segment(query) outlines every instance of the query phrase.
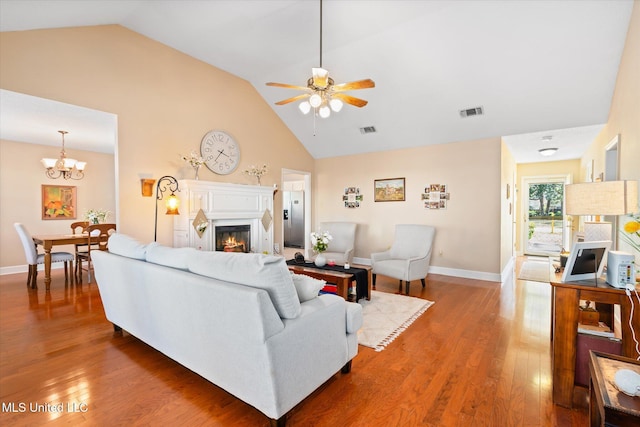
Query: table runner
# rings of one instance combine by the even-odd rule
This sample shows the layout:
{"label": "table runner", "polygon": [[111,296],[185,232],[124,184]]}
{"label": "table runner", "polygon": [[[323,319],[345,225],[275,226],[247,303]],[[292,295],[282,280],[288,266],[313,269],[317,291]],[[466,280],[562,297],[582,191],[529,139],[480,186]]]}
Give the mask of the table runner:
{"label": "table runner", "polygon": [[369,298],[368,291],[368,271],[364,269],[352,267],[346,270],[343,266],[338,265],[330,266],[328,264],[322,267],[318,267],[312,262],[298,263],[293,260],[286,261],[287,265],[297,266],[310,268],[314,268],[322,270],[328,270],[350,274],[354,275],[356,283],[356,302],[363,298]]}

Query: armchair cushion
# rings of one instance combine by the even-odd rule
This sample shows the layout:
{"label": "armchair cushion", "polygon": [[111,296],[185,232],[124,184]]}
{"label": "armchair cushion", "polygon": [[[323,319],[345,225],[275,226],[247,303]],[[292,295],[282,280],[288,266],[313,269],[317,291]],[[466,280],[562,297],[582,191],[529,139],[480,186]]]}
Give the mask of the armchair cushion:
{"label": "armchair cushion", "polygon": [[326,281],[322,280],[319,280],[309,276],[297,274],[292,273],[292,277],[295,288],[299,299],[301,303],[312,299],[318,297],[319,291],[326,285]]}

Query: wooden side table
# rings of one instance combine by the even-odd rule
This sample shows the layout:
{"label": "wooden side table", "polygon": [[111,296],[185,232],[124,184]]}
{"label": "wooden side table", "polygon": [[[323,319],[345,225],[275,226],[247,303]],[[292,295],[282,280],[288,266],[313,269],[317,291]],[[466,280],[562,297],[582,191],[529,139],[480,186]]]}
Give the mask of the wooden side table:
{"label": "wooden side table", "polygon": [[613,382],[615,373],[620,369],[629,369],[640,373],[640,361],[628,358],[598,352],[590,351],[589,367],[590,371],[590,412],[589,417],[591,426],[640,426],[640,397],[631,397],[617,390]]}
{"label": "wooden side table", "polygon": [[[579,303],[581,299],[610,304],[617,304],[621,305],[622,349],[622,355],[631,358],[637,357],[629,323],[629,319],[631,315],[631,304],[624,290],[611,287],[603,279],[599,279],[597,286],[594,281],[560,282],[560,278],[556,276],[556,281],[551,280],[552,292],[552,338],[553,402],[567,408],[571,408],[573,403],[573,393],[575,382],[575,369],[577,350],[577,331],[579,312]],[[640,325],[640,310],[636,308],[633,312],[631,323],[635,325]]]}

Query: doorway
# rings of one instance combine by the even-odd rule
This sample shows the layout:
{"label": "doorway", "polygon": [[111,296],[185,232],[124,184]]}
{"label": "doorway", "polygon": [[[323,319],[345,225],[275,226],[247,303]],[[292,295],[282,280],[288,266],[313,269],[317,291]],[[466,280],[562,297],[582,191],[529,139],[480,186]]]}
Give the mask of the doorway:
{"label": "doorway", "polygon": [[525,255],[551,256],[559,254],[563,248],[567,246],[569,234],[568,229],[569,225],[564,213],[564,186],[568,181],[568,176],[542,176],[538,177],[527,177],[523,178],[524,195],[523,200],[524,224],[523,229],[523,247]]}
{"label": "doorway", "polygon": [[282,233],[281,242],[283,242],[283,253],[286,259],[293,259],[295,252],[302,252],[306,259],[307,256],[307,237],[311,231],[311,174],[305,171],[283,170],[282,175],[283,207],[282,205]]}

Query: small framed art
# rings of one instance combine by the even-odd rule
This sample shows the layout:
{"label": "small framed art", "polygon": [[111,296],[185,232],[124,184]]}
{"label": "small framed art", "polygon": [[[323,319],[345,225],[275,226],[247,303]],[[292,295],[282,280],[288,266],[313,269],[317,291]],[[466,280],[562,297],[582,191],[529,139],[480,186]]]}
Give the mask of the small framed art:
{"label": "small framed art", "polygon": [[62,219],[76,219],[76,186],[46,185],[42,185],[42,203],[41,208],[43,220]]}
{"label": "small framed art", "polygon": [[405,178],[393,178],[389,179],[380,179],[374,180],[374,201],[377,202],[400,201],[405,201]]}

